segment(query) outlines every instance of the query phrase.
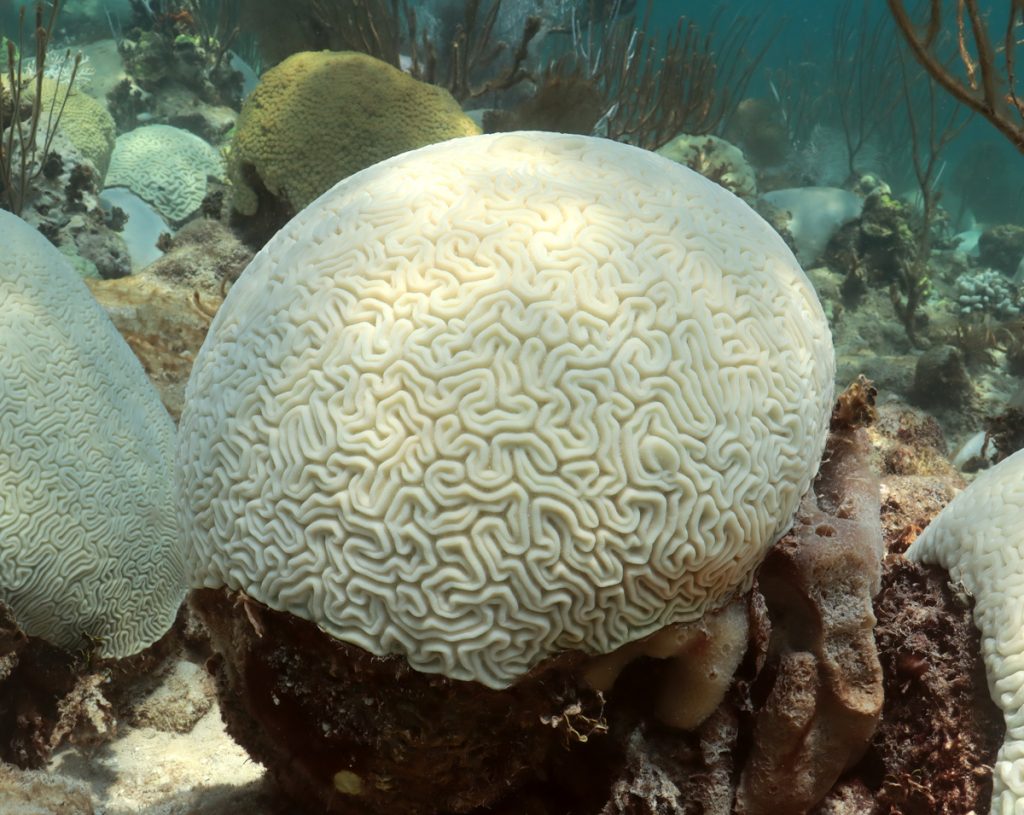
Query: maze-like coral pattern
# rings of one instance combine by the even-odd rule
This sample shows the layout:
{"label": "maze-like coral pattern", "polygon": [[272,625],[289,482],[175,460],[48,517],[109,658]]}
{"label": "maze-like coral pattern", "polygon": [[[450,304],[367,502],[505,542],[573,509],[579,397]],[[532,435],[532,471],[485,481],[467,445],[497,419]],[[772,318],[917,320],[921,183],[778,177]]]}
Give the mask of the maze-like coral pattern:
{"label": "maze-like coral pattern", "polygon": [[208,177],[219,179],[225,177],[224,163],[219,151],[191,132],[172,126],[158,124],[137,128],[118,137],[114,149],[105,181],[107,187],[125,186],[153,206],[171,221],[182,221],[198,210],[206,194]]}
{"label": "maze-like coral pattern", "polygon": [[103,656],[127,657],[152,643],[170,628],[184,594],[182,547],[173,498],[174,427],[138,361],[93,297],[57,250],[28,224],[0,210],[0,234],[4,235],[0,257],[0,598],[11,606],[25,631],[72,650],[88,646],[87,635],[99,641]]}
{"label": "maze-like coral pattern", "polygon": [[181,425],[178,464],[193,586],[230,586],[376,654],[401,653],[417,669],[503,688],[551,653],[574,648],[601,654],[676,621],[693,619],[746,585],[768,546],[783,532],[819,464],[831,402],[833,361],[829,330],[812,288],[780,238],[741,201],[693,172],[640,149],[592,138],[528,132],[461,139],[410,152],[358,173],[325,194],[280,232],[245,271],[216,318],[194,368]]}
{"label": "maze-like coral pattern", "polygon": [[1024,810],[1024,451],[1020,451],[979,475],[969,487],[952,501],[905,553],[913,560],[937,564],[948,570],[952,581],[960,583],[974,596],[974,621],[981,634],[982,652],[992,699],[1004,712],[1006,735],[993,769],[994,787],[990,812],[994,815],[1015,815]]}

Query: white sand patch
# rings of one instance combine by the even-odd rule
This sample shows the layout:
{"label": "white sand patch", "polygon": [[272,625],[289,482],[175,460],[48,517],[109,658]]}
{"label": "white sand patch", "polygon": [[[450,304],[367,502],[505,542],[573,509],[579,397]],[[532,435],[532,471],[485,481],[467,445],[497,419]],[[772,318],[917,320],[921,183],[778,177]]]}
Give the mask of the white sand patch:
{"label": "white sand patch", "polygon": [[[216,701],[186,734],[147,726],[132,727],[121,722],[121,732],[113,741],[93,749],[67,746],[56,754],[47,769],[57,779],[81,782],[90,790],[95,815],[298,815],[274,796],[262,766],[252,761],[225,731]],[[159,687],[139,706],[143,709],[161,701],[167,708],[171,719],[179,720],[177,708],[189,707],[212,691],[208,678],[191,663],[183,662],[170,671]]]}

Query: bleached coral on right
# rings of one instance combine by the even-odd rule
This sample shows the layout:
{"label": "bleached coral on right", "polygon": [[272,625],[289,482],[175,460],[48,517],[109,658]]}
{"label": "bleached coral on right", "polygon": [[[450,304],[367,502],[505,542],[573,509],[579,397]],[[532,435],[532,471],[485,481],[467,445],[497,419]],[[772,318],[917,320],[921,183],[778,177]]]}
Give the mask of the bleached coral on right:
{"label": "bleached coral on right", "polygon": [[980,476],[938,516],[906,553],[911,560],[937,564],[947,569],[953,582],[962,584],[974,597],[974,621],[981,634],[982,649],[991,697],[1004,712],[1006,735],[994,767],[994,784],[991,815],[1017,815],[1024,812],[1024,451],[1019,451]]}

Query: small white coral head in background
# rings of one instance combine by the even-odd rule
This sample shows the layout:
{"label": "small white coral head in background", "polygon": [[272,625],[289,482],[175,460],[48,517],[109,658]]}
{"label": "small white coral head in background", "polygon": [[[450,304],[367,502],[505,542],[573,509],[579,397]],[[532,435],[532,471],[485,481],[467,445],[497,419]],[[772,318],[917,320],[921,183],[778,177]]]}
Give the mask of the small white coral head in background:
{"label": "small white coral head in background", "polygon": [[170,221],[179,222],[188,218],[199,209],[206,194],[208,178],[223,179],[225,172],[223,158],[218,150],[190,131],[168,125],[156,124],[140,127],[125,133],[117,138],[105,180],[105,188],[125,187],[151,205]]}
{"label": "small white coral head in background", "polygon": [[952,581],[961,583],[974,597],[974,621],[981,634],[982,653],[992,700],[1003,710],[1007,734],[995,761],[991,815],[1019,815],[1024,812],[1024,451],[1019,451],[982,473],[940,513],[905,553],[912,560],[939,565],[948,571]]}
{"label": "small white coral head in background", "polygon": [[593,137],[526,132],[457,139],[403,154],[357,173],[324,194],[278,233],[241,276],[214,321],[188,384],[178,455],[181,513],[187,528],[192,586],[237,588],[269,606],[314,622],[335,637],[379,655],[404,654],[414,668],[499,688],[509,686],[544,658],[571,648],[602,655],[672,623],[694,620],[747,587],[766,549],[786,530],[819,465],[832,401],[834,361],[829,329],[812,287],[782,240],[742,201],[694,172],[644,150]]}

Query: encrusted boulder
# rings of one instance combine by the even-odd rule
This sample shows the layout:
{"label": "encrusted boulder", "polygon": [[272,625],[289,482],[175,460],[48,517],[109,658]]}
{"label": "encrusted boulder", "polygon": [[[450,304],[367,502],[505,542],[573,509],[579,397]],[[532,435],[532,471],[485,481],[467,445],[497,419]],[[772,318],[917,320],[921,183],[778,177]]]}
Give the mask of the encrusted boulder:
{"label": "encrusted boulder", "polygon": [[968,404],[974,396],[974,386],[965,364],[963,353],[956,346],[946,345],[938,345],[930,348],[918,357],[915,366],[914,378],[910,390],[910,396],[914,403],[923,407],[948,406],[962,406]]}
{"label": "encrusted boulder", "polygon": [[756,177],[742,150],[717,136],[681,134],[658,149],[658,154],[691,168],[742,198],[751,199],[757,195]]}
{"label": "encrusted boulder", "polygon": [[1024,227],[1014,224],[1001,224],[986,229],[981,235],[978,242],[979,256],[981,263],[999,270],[1005,275],[1012,277],[1017,273],[1022,260],[1024,260]]}

